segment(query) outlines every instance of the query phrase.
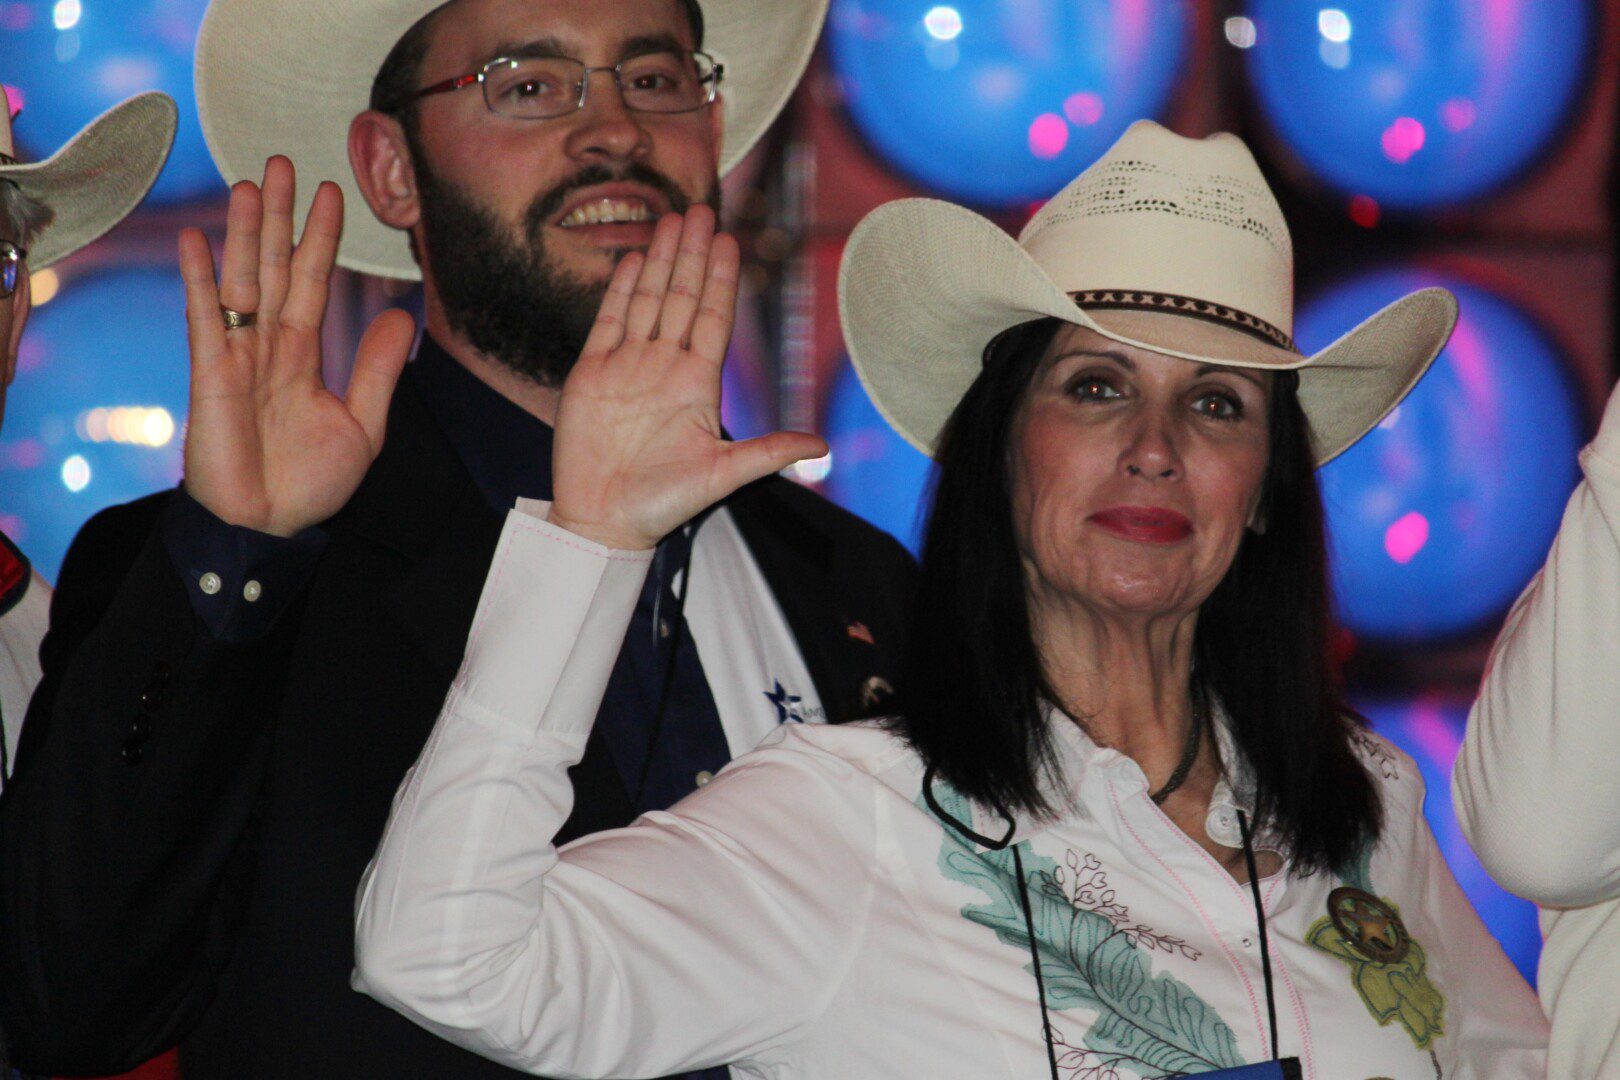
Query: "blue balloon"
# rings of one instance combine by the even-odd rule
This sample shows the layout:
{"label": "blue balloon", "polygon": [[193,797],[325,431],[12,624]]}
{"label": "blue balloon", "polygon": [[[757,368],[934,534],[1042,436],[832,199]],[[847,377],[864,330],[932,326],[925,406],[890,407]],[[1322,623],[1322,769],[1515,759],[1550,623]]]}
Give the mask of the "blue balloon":
{"label": "blue balloon", "polygon": [[183,431],[188,401],[188,364],[182,283],[176,269],[141,268],[100,272],[69,282],[55,299],[33,312],[26,331],[0,437],[0,521],[46,577],[54,580],[71,540],[85,520],[103,508],[173,486],[181,476]]}
{"label": "blue balloon", "polygon": [[1384,305],[1421,286],[1443,285],[1459,296],[1461,316],[1450,342],[1417,388],[1383,423],[1321,472],[1341,618],[1355,632],[1391,642],[1425,642],[1475,630],[1503,612],[1544,561],[1574,483],[1583,429],[1581,411],[1560,353],[1529,317],[1504,298],[1473,284],[1432,272],[1413,269],[1376,272],[1335,286],[1305,305],[1295,335],[1306,353],[1322,347]]}
{"label": "blue balloon", "polygon": [[1535,905],[1506,892],[1489,877],[1462,834],[1449,794],[1451,770],[1464,734],[1468,705],[1419,699],[1411,701],[1358,703],[1376,731],[1405,751],[1417,762],[1427,791],[1423,811],[1439,848],[1458,883],[1486,925],[1523,976],[1534,986],[1542,942]]}
{"label": "blue balloon", "polygon": [[206,0],[16,0],[0,7],[6,44],[0,78],[21,92],[24,106],[14,125],[17,140],[34,159],[52,153],[103,111],[139,92],[157,88],[176,100],[181,117],[171,156],[149,199],[155,204],[175,204],[223,193],[225,186],[208,153],[199,123],[193,87],[193,51]]}
{"label": "blue balloon", "polygon": [[1430,0],[1424,3],[1392,3],[1387,0],[1330,0],[1320,4],[1293,0],[1249,0],[1248,67],[1259,101],[1270,121],[1304,163],[1332,187],[1398,209],[1413,210],[1465,201],[1488,194],[1518,176],[1544,152],[1587,86],[1594,50],[1595,6],[1585,0]]}
{"label": "blue balloon", "polygon": [[829,25],[833,62],[851,114],[861,132],[891,164],[926,186],[973,204],[1010,206],[1050,197],[1102,154],[1134,120],[1161,114],[1180,74],[1190,31],[1190,5],[1173,0],[953,0],[834,0]]}
{"label": "blue balloon", "polygon": [[923,523],[921,511],[933,472],[933,462],[895,434],[875,408],[853,369],[846,360],[833,384],[824,432],[830,448],[830,468],[824,482],[824,491],[833,501],[901,540],[914,554],[920,550]]}

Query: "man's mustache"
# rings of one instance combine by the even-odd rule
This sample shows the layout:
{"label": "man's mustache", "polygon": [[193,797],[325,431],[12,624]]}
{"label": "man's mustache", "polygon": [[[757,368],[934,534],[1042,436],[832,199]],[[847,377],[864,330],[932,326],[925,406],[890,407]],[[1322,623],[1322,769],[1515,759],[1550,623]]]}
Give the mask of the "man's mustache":
{"label": "man's mustache", "polygon": [[547,222],[558,213],[575,193],[588,188],[615,182],[632,182],[651,188],[666,197],[673,212],[684,213],[692,201],[673,181],[649,166],[638,162],[618,168],[612,168],[602,165],[588,166],[536,198],[525,215],[525,230],[532,239],[538,237]]}

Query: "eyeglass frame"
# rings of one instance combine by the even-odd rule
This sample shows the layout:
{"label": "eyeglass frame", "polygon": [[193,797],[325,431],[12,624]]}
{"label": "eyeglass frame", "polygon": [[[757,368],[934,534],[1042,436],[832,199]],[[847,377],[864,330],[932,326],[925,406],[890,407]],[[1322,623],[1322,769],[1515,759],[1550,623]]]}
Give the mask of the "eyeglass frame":
{"label": "eyeglass frame", "polygon": [[[591,74],[598,72],[612,72],[620,98],[628,110],[646,115],[683,115],[701,110],[716,100],[726,67],[704,50],[653,49],[624,58],[613,66],[592,67],[575,58],[566,56],[522,57],[501,56],[488,61],[478,70],[437,82],[414,92],[387,111],[397,112],[426,97],[460,90],[475,84],[480,85],[486,108],[492,113],[502,115],[489,100],[486,80],[490,71],[501,65],[515,65],[526,60],[562,60],[578,65],[582,70],[578,83],[579,92],[573,110],[546,117],[508,117],[521,120],[542,120],[559,119],[586,108]],[[624,98],[624,90],[620,77],[620,69],[626,64],[643,57],[662,53],[684,54],[690,57],[701,57],[712,65],[712,71],[700,81],[706,85],[707,94],[704,100],[691,108],[665,112],[633,108]]]}
{"label": "eyeglass frame", "polygon": [[0,259],[10,263],[17,268],[14,283],[9,289],[4,285],[4,272],[0,270],[0,300],[8,300],[16,294],[17,283],[21,281],[21,266],[28,256],[28,251],[11,241],[0,239]]}

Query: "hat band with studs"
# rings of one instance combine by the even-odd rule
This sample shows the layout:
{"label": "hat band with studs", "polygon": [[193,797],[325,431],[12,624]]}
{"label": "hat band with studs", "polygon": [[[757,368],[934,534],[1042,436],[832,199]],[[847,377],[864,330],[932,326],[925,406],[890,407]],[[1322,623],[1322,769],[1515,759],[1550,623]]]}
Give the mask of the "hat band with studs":
{"label": "hat band with studs", "polygon": [[1193,317],[1230,327],[1289,351],[1299,351],[1291,337],[1275,326],[1249,313],[1227,306],[1194,298],[1155,292],[1115,290],[1093,290],[1071,294],[1078,307],[1092,309],[1152,310]]}

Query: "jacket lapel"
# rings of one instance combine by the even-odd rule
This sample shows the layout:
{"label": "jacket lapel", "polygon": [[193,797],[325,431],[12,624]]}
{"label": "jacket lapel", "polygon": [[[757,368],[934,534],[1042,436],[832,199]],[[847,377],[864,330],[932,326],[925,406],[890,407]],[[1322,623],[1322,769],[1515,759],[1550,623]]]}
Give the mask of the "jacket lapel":
{"label": "jacket lapel", "polygon": [[834,539],[784,498],[780,487],[792,482],[772,476],[738,492],[726,504],[787,621],[830,721],[836,723],[858,718],[867,712],[859,691],[871,659],[849,633],[847,623],[850,613],[841,609],[847,602],[832,571],[837,553]]}
{"label": "jacket lapel", "polygon": [[[402,574],[384,590],[382,606],[417,649],[436,682],[449,686],[461,664],[472,622],[505,520],[488,503],[433,420],[409,378],[402,380],[391,407],[387,443],[359,491],[333,524],[391,552],[405,564]],[[578,836],[628,824],[635,815],[600,734],[593,732],[581,763],[570,770],[577,794],[574,810],[556,840],[560,845]]]}
{"label": "jacket lapel", "polygon": [[488,505],[432,419],[409,377],[402,379],[391,407],[386,445],[353,500],[333,524],[391,552],[406,564],[399,577],[385,588],[383,604],[436,673],[448,681],[459,667],[482,586],[501,531],[502,518]]}

